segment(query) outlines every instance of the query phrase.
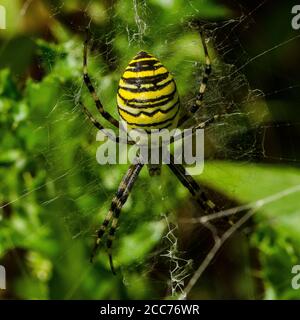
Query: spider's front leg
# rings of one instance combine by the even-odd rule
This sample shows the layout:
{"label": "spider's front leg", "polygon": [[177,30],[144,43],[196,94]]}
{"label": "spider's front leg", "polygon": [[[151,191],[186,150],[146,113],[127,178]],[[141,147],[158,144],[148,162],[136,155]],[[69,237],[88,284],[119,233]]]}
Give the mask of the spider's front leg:
{"label": "spider's front leg", "polygon": [[187,188],[199,205],[205,213],[206,214],[214,213],[215,212],[219,211],[218,207],[210,200],[201,186],[193,179],[191,175],[189,175],[185,168],[181,165],[180,164],[176,164],[175,165],[173,156],[171,154],[170,160],[170,164],[168,164],[169,167],[182,184]]}
{"label": "spider's front leg", "polygon": [[100,245],[102,239],[104,235],[107,230],[111,221],[111,223],[107,237],[107,246],[111,271],[116,274],[114,269],[111,250],[112,244],[116,230],[119,217],[122,208],[125,203],[136,180],[143,166],[142,162],[130,166],[127,172],[123,178],[115,195],[113,199],[109,210],[101,226],[97,232],[97,237],[93,251],[91,257],[91,262],[95,254]]}

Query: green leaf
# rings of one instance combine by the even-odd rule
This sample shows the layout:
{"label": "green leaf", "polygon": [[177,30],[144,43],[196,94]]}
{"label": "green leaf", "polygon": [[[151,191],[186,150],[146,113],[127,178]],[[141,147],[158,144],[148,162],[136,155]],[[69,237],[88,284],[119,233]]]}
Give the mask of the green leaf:
{"label": "green leaf", "polygon": [[211,187],[215,188],[228,197],[242,204],[258,204],[262,205],[259,210],[254,215],[254,219],[257,225],[252,235],[251,241],[251,245],[259,249],[260,260],[262,265],[262,275],[266,288],[266,298],[270,292],[277,298],[296,298],[299,293],[291,288],[290,282],[292,277],[291,272],[292,266],[300,263],[300,209],[299,205],[300,189],[300,170],[296,168],[280,165],[269,165],[249,163],[241,163],[216,161],[207,163],[200,180]]}

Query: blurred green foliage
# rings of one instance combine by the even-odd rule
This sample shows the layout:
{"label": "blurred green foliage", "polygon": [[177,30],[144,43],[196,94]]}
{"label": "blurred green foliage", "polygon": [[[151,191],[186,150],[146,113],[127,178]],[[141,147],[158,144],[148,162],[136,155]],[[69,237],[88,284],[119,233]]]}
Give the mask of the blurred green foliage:
{"label": "blurred green foliage", "polygon": [[[1,292],[4,298],[39,299],[150,299],[168,296],[168,261],[160,255],[168,250],[163,237],[167,227],[164,215],[169,214],[170,220],[175,221],[178,210],[186,205],[188,193],[165,167],[160,177],[150,179],[145,168],[122,212],[120,226],[113,250],[115,265],[119,269],[116,277],[111,274],[105,251],[101,250],[94,264],[88,262],[94,238],[94,232],[105,215],[127,165],[98,166],[95,157],[99,142],[95,141],[96,130],[85,118],[76,101],[80,96],[94,114],[104,122],[94,111],[93,103],[82,82],[82,53],[84,24],[79,24],[87,15],[92,18],[91,30],[93,37],[92,52],[89,56],[89,69],[105,107],[116,117],[115,96],[120,75],[130,59],[142,48],[159,56],[168,69],[175,73],[180,94],[184,98],[191,89],[196,89],[194,61],[204,61],[197,33],[187,27],[187,23],[193,19],[218,19],[231,17],[231,11],[216,1],[153,0],[149,1],[92,1],[82,1],[38,1],[25,9],[23,1],[4,1],[8,14],[8,30],[1,31],[0,74],[0,261],[8,269],[7,292]],[[263,207],[254,217],[257,226],[250,238],[250,246],[259,249],[260,269],[252,278],[258,276],[264,284],[265,294],[259,298],[297,298],[298,293],[289,286],[291,265],[299,263],[300,225],[298,219],[297,194],[277,200]],[[284,167],[220,161],[206,164],[204,176],[199,177],[205,184],[240,203],[252,202],[295,185],[299,180],[299,170]],[[194,292],[194,297],[228,298],[213,291],[201,292],[201,283],[200,290]],[[239,297],[253,298],[241,281],[235,285],[241,292]],[[164,267],[158,271],[156,265]],[[136,2],[139,7],[134,11]]]}

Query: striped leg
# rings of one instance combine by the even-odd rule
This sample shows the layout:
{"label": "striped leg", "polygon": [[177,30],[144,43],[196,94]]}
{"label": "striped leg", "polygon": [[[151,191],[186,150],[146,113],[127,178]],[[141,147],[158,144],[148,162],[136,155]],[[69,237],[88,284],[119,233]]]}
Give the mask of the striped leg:
{"label": "striped leg", "polygon": [[170,160],[171,160],[169,165],[168,163],[168,165],[172,171],[177,177],[180,181],[190,192],[200,206],[204,211],[206,213],[212,213],[218,211],[218,209],[216,205],[208,198],[204,191],[198,183],[188,174],[186,170],[183,166],[179,164],[175,164],[173,156],[171,156]]}
{"label": "striped leg", "polygon": [[105,111],[103,106],[99,98],[96,93],[95,89],[91,81],[88,73],[87,64],[87,55],[89,38],[88,33],[87,31],[87,36],[85,42],[84,41],[83,61],[83,78],[86,85],[89,91],[92,96],[96,106],[101,115],[108,121],[113,125],[118,128],[119,128],[119,122],[107,112]]}
{"label": "striped leg", "polygon": [[[222,116],[218,115],[216,115],[212,117],[191,128],[192,129],[191,134],[187,135],[184,136],[187,137],[195,134],[196,130],[201,129],[205,129],[210,128],[208,127],[216,121]],[[171,144],[183,138],[183,132],[180,132],[180,133],[174,136],[171,136],[170,143]]]}
{"label": "striped leg", "polygon": [[112,259],[111,249],[114,236],[116,229],[119,216],[122,207],[125,203],[134,184],[143,166],[143,164],[139,163],[137,164],[131,165],[126,174],[123,178],[115,195],[112,201],[111,206],[100,228],[97,232],[97,237],[94,248],[92,253],[91,260],[92,261],[95,254],[100,245],[102,239],[107,229],[110,222],[112,221],[107,240],[107,245],[111,270],[115,275]]}
{"label": "striped leg", "polygon": [[83,110],[86,115],[91,122],[97,129],[102,131],[109,139],[117,143],[126,143],[130,145],[136,144],[135,143],[133,140],[128,140],[128,136],[127,135],[127,139],[122,139],[118,136],[112,136],[110,132],[106,131],[102,124],[96,120],[86,107],[79,101],[79,103]]}
{"label": "striped leg", "polygon": [[200,35],[204,51],[205,57],[205,67],[203,77],[201,82],[200,85],[199,91],[197,95],[195,104],[191,107],[191,108],[184,116],[179,119],[178,126],[180,126],[190,118],[199,108],[202,104],[204,95],[207,85],[209,77],[211,73],[211,63],[209,55],[203,32],[201,31],[200,30]]}
{"label": "striped leg", "polygon": [[128,197],[139,174],[143,166],[144,165],[140,163],[136,165],[135,165],[133,169],[133,170],[123,194],[121,197],[117,198],[117,195],[115,198],[115,204],[113,200],[112,206],[113,208],[113,218],[111,226],[109,232],[107,240],[107,246],[109,258],[110,266],[113,273],[115,274],[112,257],[112,245],[116,230],[119,217],[122,208],[128,198]]}

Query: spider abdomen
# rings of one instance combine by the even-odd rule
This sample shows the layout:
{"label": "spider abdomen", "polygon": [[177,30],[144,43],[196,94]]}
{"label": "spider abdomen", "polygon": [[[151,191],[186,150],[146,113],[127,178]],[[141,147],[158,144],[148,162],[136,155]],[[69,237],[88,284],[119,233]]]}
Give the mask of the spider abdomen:
{"label": "spider abdomen", "polygon": [[135,56],[126,69],[119,83],[117,99],[119,115],[127,124],[131,128],[137,128],[144,129],[148,131],[152,129],[174,128],[177,124],[180,106],[178,95],[175,82],[172,76],[156,57],[142,51]]}

